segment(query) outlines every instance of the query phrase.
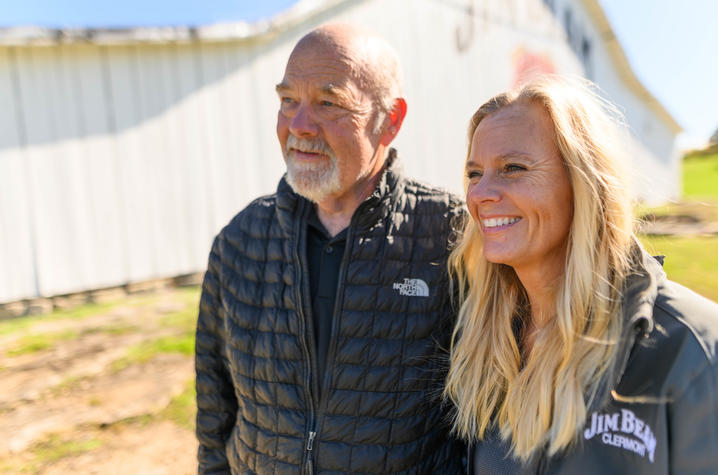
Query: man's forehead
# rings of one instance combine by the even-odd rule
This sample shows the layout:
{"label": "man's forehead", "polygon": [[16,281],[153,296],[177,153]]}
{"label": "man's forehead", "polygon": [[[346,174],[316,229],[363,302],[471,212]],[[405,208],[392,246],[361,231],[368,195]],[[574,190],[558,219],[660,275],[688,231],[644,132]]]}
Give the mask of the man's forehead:
{"label": "man's forehead", "polygon": [[350,65],[335,61],[328,61],[323,58],[314,58],[307,61],[289,61],[282,80],[277,86],[277,90],[309,88],[318,91],[332,94],[354,92],[360,90],[362,82],[358,77],[356,69]]}
{"label": "man's forehead", "polygon": [[277,91],[310,88],[319,92],[330,94],[336,94],[357,89],[355,82],[347,76],[339,77],[328,77],[327,75],[306,73],[301,75],[285,74],[282,80],[276,86]]}

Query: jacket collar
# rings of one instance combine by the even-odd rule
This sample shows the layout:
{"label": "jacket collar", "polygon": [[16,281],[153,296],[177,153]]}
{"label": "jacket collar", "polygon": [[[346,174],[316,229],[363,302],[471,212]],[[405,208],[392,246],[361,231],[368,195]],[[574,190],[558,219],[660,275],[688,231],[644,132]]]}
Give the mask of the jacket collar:
{"label": "jacket collar", "polygon": [[612,390],[618,386],[624,373],[637,338],[648,335],[654,328],[653,309],[657,296],[659,287],[665,281],[666,277],[662,267],[662,257],[655,258],[649,255],[636,243],[632,251],[633,270],[626,279],[622,294],[622,310],[623,328],[614,365],[607,373],[594,401],[589,405],[592,410],[598,409],[606,403]]}
{"label": "jacket collar", "polygon": [[637,245],[633,251],[633,259],[635,263],[634,270],[627,278],[623,293],[623,319],[625,328],[635,329],[635,334],[649,334],[653,329],[653,307],[656,300],[659,286],[665,281],[666,277],[662,267],[662,257],[652,257]]}
{"label": "jacket collar", "polygon": [[[391,148],[388,155],[382,175],[373,193],[362,202],[352,217],[350,225],[357,229],[369,229],[388,216],[391,209],[391,204],[399,193],[403,176],[402,168],[395,149]],[[294,231],[295,220],[302,216],[306,216],[305,211],[314,203],[295,193],[286,180],[286,173],[280,181],[277,190],[277,199],[276,203],[278,220],[283,230],[287,235],[291,235]]]}

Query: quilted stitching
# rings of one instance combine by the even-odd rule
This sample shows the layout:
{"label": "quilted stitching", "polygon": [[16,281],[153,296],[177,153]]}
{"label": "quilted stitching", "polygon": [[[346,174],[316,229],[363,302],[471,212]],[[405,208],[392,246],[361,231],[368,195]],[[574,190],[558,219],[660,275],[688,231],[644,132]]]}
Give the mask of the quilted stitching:
{"label": "quilted stitching", "polygon": [[[314,454],[317,473],[450,473],[459,470],[459,458],[448,438],[437,397],[437,386],[442,376],[438,343],[445,347],[451,318],[447,303],[445,266],[452,219],[463,212],[459,201],[450,194],[401,178],[391,170],[385,174],[374,202],[367,205],[353,230],[346,252],[352,257],[338,291],[342,309],[335,323],[334,358],[328,362],[329,388],[323,395]],[[282,181],[277,194],[255,200],[224,229],[215,241],[203,290],[197,345],[198,436],[204,445],[224,450],[235,473],[298,473],[303,457],[309,405],[304,386],[307,368],[302,347],[302,323],[294,303],[296,267],[294,256],[297,236],[292,235],[299,200]],[[394,285],[407,278],[422,279],[429,288],[429,297],[401,295]],[[210,357],[220,346],[223,358],[218,361]],[[212,435],[230,430],[229,441]],[[230,420],[232,394],[238,409]],[[232,382],[230,390],[222,379],[223,375]]]}

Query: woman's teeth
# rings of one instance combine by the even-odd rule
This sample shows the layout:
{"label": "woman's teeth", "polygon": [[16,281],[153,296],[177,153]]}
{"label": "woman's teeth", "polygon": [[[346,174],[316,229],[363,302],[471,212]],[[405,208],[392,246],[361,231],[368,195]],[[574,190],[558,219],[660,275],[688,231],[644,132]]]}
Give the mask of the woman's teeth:
{"label": "woman's teeth", "polygon": [[502,226],[518,222],[522,218],[515,217],[513,218],[505,217],[503,218],[495,218],[483,219],[482,222],[483,226],[487,228]]}

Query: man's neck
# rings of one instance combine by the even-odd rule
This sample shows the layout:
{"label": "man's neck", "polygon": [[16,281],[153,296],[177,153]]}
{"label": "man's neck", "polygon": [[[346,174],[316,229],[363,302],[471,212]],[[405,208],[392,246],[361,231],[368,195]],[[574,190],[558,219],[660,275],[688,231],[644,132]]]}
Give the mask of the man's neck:
{"label": "man's neck", "polygon": [[317,215],[321,223],[327,231],[333,237],[349,226],[354,209],[351,213],[339,212],[327,213],[321,206],[317,205]]}
{"label": "man's neck", "polygon": [[349,226],[354,213],[361,203],[373,193],[382,175],[383,168],[379,172],[357,184],[355,188],[348,193],[340,197],[333,196],[316,203],[316,209],[319,220],[332,237],[336,236],[340,232]]}

